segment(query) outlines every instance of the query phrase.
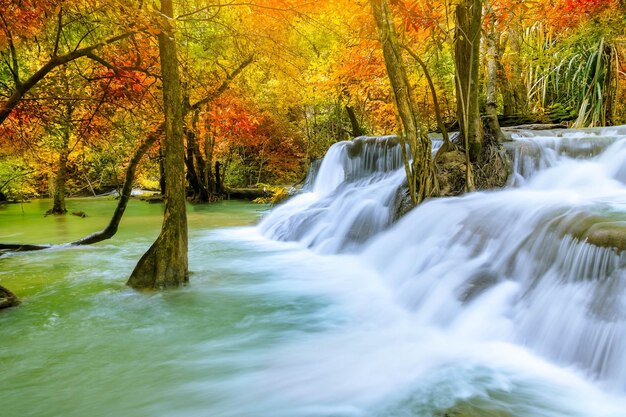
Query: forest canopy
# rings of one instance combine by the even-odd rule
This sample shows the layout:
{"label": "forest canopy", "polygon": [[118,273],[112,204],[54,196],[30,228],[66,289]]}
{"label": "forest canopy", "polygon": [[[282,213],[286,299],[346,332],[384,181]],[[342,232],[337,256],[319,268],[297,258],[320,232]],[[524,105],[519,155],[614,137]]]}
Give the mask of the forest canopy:
{"label": "forest canopy", "polygon": [[[332,143],[361,135],[392,134],[400,130],[377,31],[368,0],[251,0],[188,0],[175,3],[176,37],[184,107],[188,196],[198,202],[218,198],[223,189],[271,184],[294,184],[302,179],[310,163],[321,157]],[[163,122],[162,85],[157,37],[163,29],[159,11],[150,1],[68,1],[0,0],[0,198],[18,200],[61,192],[66,195],[92,195],[120,188],[133,152],[150,137],[157,135]],[[479,106],[483,114],[489,102],[486,81],[490,53],[495,56],[497,85],[493,102],[501,124],[560,123],[581,127],[626,123],[624,5],[618,0],[483,0],[482,33],[493,33],[493,48],[489,52],[485,35],[480,45]],[[455,8],[459,0],[397,0],[390,3],[413,97],[428,131],[439,131],[433,97],[438,97],[439,114],[447,128],[457,129],[454,52],[455,38]],[[138,168],[135,186],[147,189],[160,189],[162,151],[157,138]]]}

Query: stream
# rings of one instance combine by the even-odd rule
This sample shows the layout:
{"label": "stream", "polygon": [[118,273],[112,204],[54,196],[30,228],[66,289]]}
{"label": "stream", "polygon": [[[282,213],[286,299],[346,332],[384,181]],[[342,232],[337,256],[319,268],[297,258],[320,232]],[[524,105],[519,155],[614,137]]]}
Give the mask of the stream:
{"label": "stream", "polygon": [[[134,265],[158,234],[163,207],[132,201],[115,238],[94,246],[0,256],[0,282],[24,300],[22,306],[0,313],[0,416],[319,417],[626,417],[626,255],[605,232],[626,226],[626,127],[599,129],[521,132],[514,133],[514,173],[506,189],[426,202],[395,222],[397,192],[404,178],[400,146],[391,136],[335,143],[301,192],[276,208],[235,202],[189,207],[191,285],[178,290],[144,294],[123,286]],[[68,209],[85,211],[90,217],[42,218],[49,201],[0,207],[0,242],[50,243],[74,239],[105,226],[116,201],[107,199],[71,199]]]}

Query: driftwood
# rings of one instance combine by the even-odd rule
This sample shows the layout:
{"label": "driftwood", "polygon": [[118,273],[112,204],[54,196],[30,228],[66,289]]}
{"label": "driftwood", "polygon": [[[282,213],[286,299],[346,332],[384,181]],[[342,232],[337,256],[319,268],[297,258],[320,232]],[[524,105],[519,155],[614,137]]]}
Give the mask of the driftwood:
{"label": "driftwood", "polygon": [[503,129],[511,131],[522,130],[546,130],[559,129],[563,129],[567,128],[567,125],[560,123],[559,124],[553,123],[534,123],[530,124],[526,124],[508,127]]}
{"label": "driftwood", "polygon": [[229,199],[249,200],[253,200],[259,198],[266,198],[274,196],[272,190],[260,188],[245,188],[243,189],[226,189],[225,192]]}

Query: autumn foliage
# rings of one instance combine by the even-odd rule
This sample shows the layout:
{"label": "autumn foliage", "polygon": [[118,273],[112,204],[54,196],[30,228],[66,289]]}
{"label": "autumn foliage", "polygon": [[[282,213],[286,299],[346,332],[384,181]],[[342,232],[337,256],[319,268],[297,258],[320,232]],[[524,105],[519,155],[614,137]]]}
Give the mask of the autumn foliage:
{"label": "autumn foliage", "polygon": [[[179,60],[183,85],[186,133],[193,136],[187,166],[215,182],[217,162],[225,187],[248,187],[259,183],[290,184],[300,181],[311,161],[321,157],[332,143],[358,135],[398,133],[399,126],[369,5],[365,0],[215,2],[208,0],[181,3],[176,11]],[[0,191],[13,197],[50,194],[50,183],[57,172],[61,156],[67,153],[67,194],[100,193],[119,186],[133,150],[162,125],[161,83],[156,37],[162,30],[156,6],[143,1],[66,1],[0,0],[0,109],[10,107],[0,129]],[[624,122],[624,26],[621,0],[493,0],[483,2],[483,28],[498,31],[498,113],[511,120],[541,120],[593,125]],[[455,124],[454,15],[457,0],[391,0],[401,43],[422,59],[434,85],[442,118],[449,127]],[[412,94],[428,130],[437,130],[434,102],[424,69],[406,52]],[[161,150],[157,142],[139,169],[137,186],[159,188]],[[596,62],[603,73],[584,73],[588,62]],[[481,73],[485,67],[485,51],[481,52]],[[486,102],[482,85],[481,107]]]}

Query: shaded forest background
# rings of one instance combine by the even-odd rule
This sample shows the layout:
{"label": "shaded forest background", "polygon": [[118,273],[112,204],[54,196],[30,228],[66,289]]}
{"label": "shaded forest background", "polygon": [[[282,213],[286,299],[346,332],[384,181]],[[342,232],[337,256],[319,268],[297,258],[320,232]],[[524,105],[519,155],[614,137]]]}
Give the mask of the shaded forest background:
{"label": "shaded forest background", "polygon": [[[210,201],[220,198],[225,188],[246,187],[268,184],[292,184],[301,181],[312,161],[321,157],[332,143],[357,136],[395,133],[401,131],[369,2],[365,1],[335,0],[213,1],[178,1],[175,14],[185,125],[188,196],[192,201]],[[123,187],[127,166],[138,148],[145,147],[148,155],[138,167],[134,186],[156,190],[161,189],[163,117],[158,37],[162,30],[158,10],[142,1],[68,1],[0,0],[0,199],[20,200],[36,196],[93,195]],[[531,123],[564,123],[575,128],[626,123],[624,7],[619,0],[557,0],[549,1],[495,0],[483,2],[483,35],[480,47],[479,107],[484,114],[492,105],[504,126]],[[431,86],[436,92],[441,117],[448,129],[458,128],[455,94],[454,30],[456,0],[390,1],[408,68],[411,95],[428,130],[438,130]],[[490,95],[486,80],[491,70],[497,78],[497,90]]]}

